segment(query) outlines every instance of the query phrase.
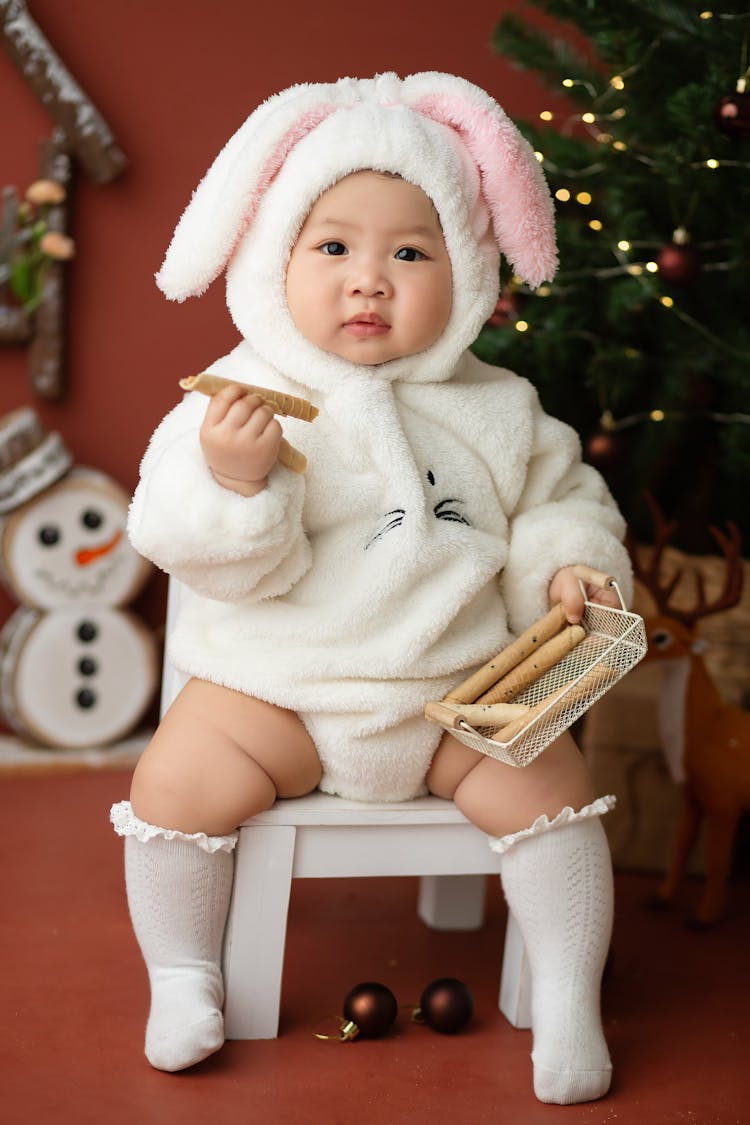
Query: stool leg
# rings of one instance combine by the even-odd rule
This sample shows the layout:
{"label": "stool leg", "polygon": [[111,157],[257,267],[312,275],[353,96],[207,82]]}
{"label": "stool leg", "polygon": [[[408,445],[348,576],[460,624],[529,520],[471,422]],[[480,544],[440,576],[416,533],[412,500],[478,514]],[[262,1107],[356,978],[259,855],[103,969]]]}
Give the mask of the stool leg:
{"label": "stool leg", "polygon": [[512,1025],[521,1029],[531,1028],[531,977],[527,954],[518,925],[513,915],[509,910],[507,919],[499,999],[499,1008]]}
{"label": "stool leg", "polygon": [[463,875],[421,876],[418,904],[418,915],[431,929],[466,931],[478,929],[483,925],[487,876]]}
{"label": "stool leg", "polygon": [[252,825],[241,828],[235,858],[234,889],[227,922],[223,965],[226,997],[225,1010],[225,1034],[228,1039],[274,1039],[278,1033],[280,998],[288,910],[290,895],[296,831],[293,826]]}

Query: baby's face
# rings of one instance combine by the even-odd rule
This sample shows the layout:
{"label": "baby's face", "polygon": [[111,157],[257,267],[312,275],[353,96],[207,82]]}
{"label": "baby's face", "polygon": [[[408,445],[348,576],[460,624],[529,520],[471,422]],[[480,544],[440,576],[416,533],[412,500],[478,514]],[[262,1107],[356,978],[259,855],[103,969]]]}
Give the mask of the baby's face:
{"label": "baby's face", "polygon": [[366,171],[349,175],[321,195],[309,213],[290,257],[286,282],[287,305],[298,331],[319,348],[355,363],[371,366],[423,351],[439,337],[449,320],[452,302],[452,271],[437,215],[431,201],[419,188],[403,180]]}

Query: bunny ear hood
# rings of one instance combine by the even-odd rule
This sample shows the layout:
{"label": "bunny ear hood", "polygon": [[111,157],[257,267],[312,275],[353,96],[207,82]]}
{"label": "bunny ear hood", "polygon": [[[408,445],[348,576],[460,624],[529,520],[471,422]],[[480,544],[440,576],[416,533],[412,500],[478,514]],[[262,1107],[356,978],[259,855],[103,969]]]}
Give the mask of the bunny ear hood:
{"label": "bunny ear hood", "polygon": [[379,378],[430,381],[448,378],[461,352],[474,340],[497,300],[499,252],[504,253],[517,273],[533,287],[553,277],[557,264],[552,201],[539,165],[529,145],[489,94],[458,77],[424,72],[402,80],[392,73],[365,80],[346,78],[332,84],[298,85],[270,98],[251,115],[223,149],[196,190],[177,227],[156,282],[168,298],[179,300],[202,293],[226,266],[228,306],[239,331],[265,360],[302,385],[328,391],[353,369],[349,363],[314,347],[296,330],[286,307],[285,278],[289,256],[307,214],[321,193],[350,173],[367,169],[395,173],[422,189],[432,199],[440,220],[453,272],[453,309],[442,336],[422,354],[390,361],[372,370]]}

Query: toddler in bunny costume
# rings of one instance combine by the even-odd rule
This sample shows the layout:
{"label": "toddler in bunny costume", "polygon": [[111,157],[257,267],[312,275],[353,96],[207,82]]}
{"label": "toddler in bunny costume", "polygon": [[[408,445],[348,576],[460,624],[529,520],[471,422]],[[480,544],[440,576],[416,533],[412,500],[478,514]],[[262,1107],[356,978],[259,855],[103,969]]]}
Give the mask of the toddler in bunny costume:
{"label": "toddler in bunny costume", "polygon": [[551,199],[531,149],[489,95],[456,76],[425,73],[295,87],[268,100],[247,119],[210,168],[181,219],[157,281],[172,300],[201,293],[225,267],[228,308],[244,340],[209,369],[230,379],[309,397],[321,411],[314,425],[285,419],[283,432],[309,459],[304,477],[277,463],[282,427],[258,398],[235,385],[207,399],[191,393],[160,423],[144,458],[128,526],[135,547],[191,590],[174,629],[170,658],[190,677],[137,765],[130,797],[112,809],[112,822],[125,839],[128,900],[153,991],[145,1051],[154,1067],[176,1071],[198,1062],[223,1044],[221,945],[231,886],[235,827],[274,802],[316,788],[363,801],[406,799],[428,791],[454,800],[501,856],[503,887],[528,948],[533,976],[534,1088],[542,1101],[566,1103],[600,1098],[609,1088],[611,1067],[599,1016],[599,984],[612,923],[611,865],[600,820],[613,798],[595,798],[584,763],[567,734],[522,770],[471,751],[424,720],[422,711],[559,600],[573,621],[582,613],[582,595],[571,568],[580,562],[616,573],[627,591],[630,572],[621,519],[601,478],[581,462],[578,440],[568,427],[544,414],[528,381],[480,362],[467,351],[497,300],[499,250],[531,286],[553,276],[556,260]]}

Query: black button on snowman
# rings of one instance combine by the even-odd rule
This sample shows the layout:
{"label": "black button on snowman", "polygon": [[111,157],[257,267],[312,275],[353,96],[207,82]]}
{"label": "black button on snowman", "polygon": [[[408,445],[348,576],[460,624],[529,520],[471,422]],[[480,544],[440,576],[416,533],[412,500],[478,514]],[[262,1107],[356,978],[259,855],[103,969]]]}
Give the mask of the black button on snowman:
{"label": "black button on snowman", "polygon": [[7,723],[27,740],[58,748],[80,748],[107,745],[129,734],[142,718],[155,693],[158,677],[157,645],[147,628],[134,614],[121,608],[133,600],[151,573],[151,565],[134,551],[125,533],[129,496],[113,479],[95,469],[76,466],[58,434],[46,434],[33,410],[25,407],[0,418],[0,561],[6,584],[20,605],[0,631],[0,708]]}

